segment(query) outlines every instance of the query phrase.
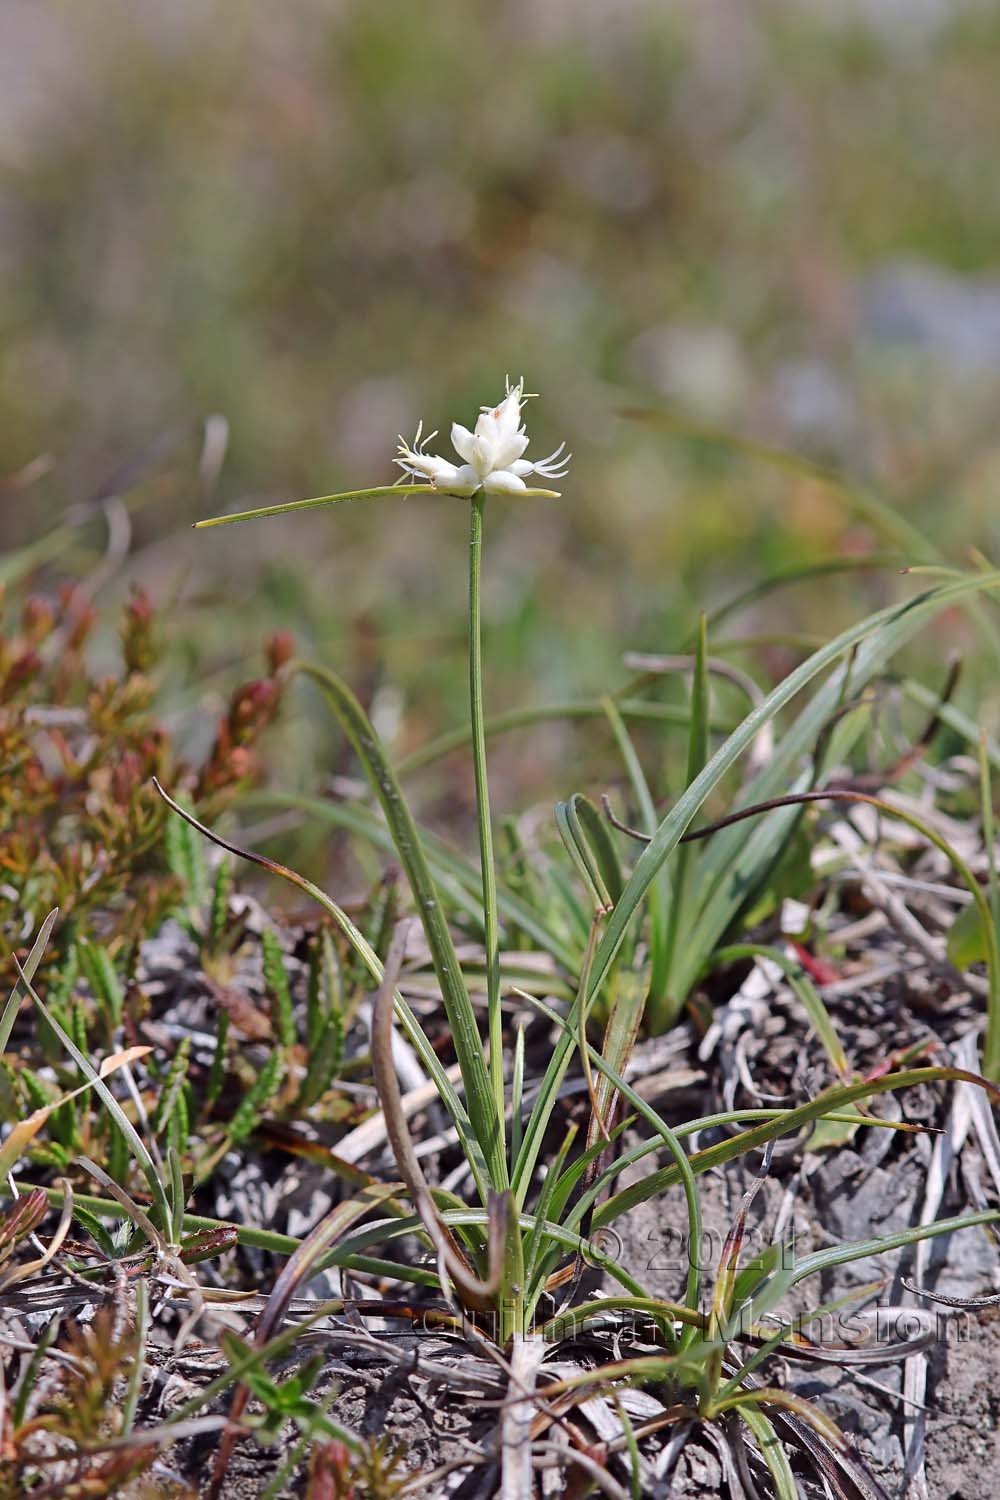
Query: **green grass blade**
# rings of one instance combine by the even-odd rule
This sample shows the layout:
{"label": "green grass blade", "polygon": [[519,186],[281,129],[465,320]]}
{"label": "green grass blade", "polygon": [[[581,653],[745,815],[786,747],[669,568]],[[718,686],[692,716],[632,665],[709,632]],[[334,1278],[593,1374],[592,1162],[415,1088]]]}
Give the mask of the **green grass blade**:
{"label": "green grass blade", "polygon": [[[389,498],[403,498],[411,495],[425,494],[437,497],[469,501],[469,496],[453,496],[426,483],[382,486],[281,503],[248,511],[204,519],[193,524],[196,529],[205,529],[249,520],[264,519],[350,501]],[[558,498],[558,492],[537,488],[527,488],[518,492],[518,498]]]}
{"label": "green grass blade", "polygon": [[[592,1318],[606,1319],[609,1314],[618,1311],[629,1311],[649,1314],[657,1320],[678,1320],[698,1330],[703,1326],[704,1317],[685,1306],[658,1298],[630,1296],[624,1297],[613,1295],[578,1304],[558,1314],[538,1330],[539,1336],[559,1342],[566,1337],[567,1325],[572,1334],[581,1331]],[[665,1363],[669,1365],[672,1356],[664,1356]]]}
{"label": "green grass blade", "polygon": [[[656,1034],[665,1031],[675,1021],[686,998],[688,985],[677,983],[675,960],[682,921],[685,929],[685,948],[689,961],[699,949],[696,926],[692,921],[697,894],[691,888],[696,882],[700,851],[683,844],[676,853],[671,880],[672,897],[665,940],[662,989],[652,985],[648,1010],[649,1029]],[[691,697],[691,717],[685,785],[689,786],[703,770],[709,755],[709,684],[706,616],[702,612],[699,621]]]}
{"label": "green grass blade", "polygon": [[754,1437],[773,1480],[776,1500],[799,1500],[799,1490],[786,1452],[771,1422],[756,1406],[748,1403],[739,1405],[736,1409],[740,1417]]}
{"label": "green grass blade", "polygon": [[[1000,1219],[1000,1210],[989,1209],[911,1227],[881,1237],[834,1246],[809,1254],[793,1264],[777,1271],[753,1300],[753,1312],[755,1321],[772,1310],[793,1287],[809,1277],[851,1262],[905,1247],[927,1239],[953,1233],[966,1228],[997,1223]],[[727,1337],[733,1336],[739,1323],[738,1311],[727,1333]]]}
{"label": "green grass blade", "polygon": [[[550,1221],[543,1225],[544,1235],[573,1254],[583,1254],[591,1265],[607,1273],[632,1296],[653,1301],[647,1292],[628,1271],[600,1249],[600,1245],[584,1238],[564,1226]],[[381,1220],[347,1238],[319,1264],[317,1272],[335,1265],[348,1265],[369,1248],[422,1230],[421,1220],[415,1215],[401,1220]],[[486,1227],[488,1221],[485,1209],[464,1209],[442,1211],[441,1219],[449,1228]],[[529,1235],[535,1227],[536,1215],[522,1212],[517,1215],[518,1226],[522,1233]],[[566,1315],[572,1319],[573,1309]]]}
{"label": "green grass blade", "polygon": [[[727,1127],[737,1124],[751,1124],[778,1120],[791,1111],[779,1109],[732,1110],[682,1123],[673,1128],[679,1140],[706,1130]],[[639,1143],[623,1153],[596,1179],[592,1189],[595,1199],[627,1168],[632,1167],[659,1148],[658,1139],[652,1138]],[[819,1121],[878,1129],[898,1129],[898,1122],[862,1115],[857,1111],[831,1109],[817,1117]],[[565,1175],[567,1179],[577,1166],[575,1162]]]}
{"label": "green grass blade", "polygon": [[30,984],[41,961],[60,911],[55,907],[43,920],[29,954],[21,968],[21,976],[16,980],[0,1016],[0,1054],[5,1052],[16,1017],[20,1007],[22,978]]}
{"label": "green grass blade", "polygon": [[[987,1026],[984,1048],[984,1074],[995,1081],[1000,1071],[1000,944],[989,901],[973,871],[952,845],[927,822],[908,810],[871,794],[845,788],[838,790],[815,790],[777,800],[794,804],[824,801],[853,803],[874,807],[887,816],[907,824],[944,855],[965,884],[977,909],[983,937],[988,974]],[[752,816],[756,809],[747,809],[745,816]],[[737,813],[734,826],[743,820]]]}
{"label": "green grass blade", "polygon": [[516,1030],[511,1083],[511,1116],[510,1147],[512,1159],[516,1159],[521,1147],[523,1132],[524,1085],[525,1065],[525,1030],[523,1025],[518,1025]]}
{"label": "green grass blade", "polygon": [[[801,1334],[812,1323],[823,1319],[851,1305],[864,1301],[885,1287],[885,1278],[880,1278],[829,1301],[812,1307],[806,1312],[795,1312],[788,1322],[781,1323],[771,1337],[764,1339],[747,1357],[731,1377],[721,1386],[716,1395],[716,1402],[722,1402],[738,1392],[748,1376],[771,1356],[792,1335]],[[751,1263],[741,1271],[734,1305],[744,1305],[751,1301],[758,1285],[763,1285],[767,1278],[758,1276],[752,1288],[740,1292],[746,1271],[762,1269],[765,1256],[758,1256],[755,1264]],[[793,1244],[782,1246],[776,1245],[769,1247],[775,1254],[767,1271],[768,1277],[778,1263],[779,1254],[788,1257],[793,1251]]]}
{"label": "green grass blade", "polygon": [[[585,1176],[587,1169],[607,1148],[607,1143],[602,1139],[580,1153],[559,1176],[548,1204],[548,1216],[558,1222],[562,1221],[568,1203],[580,1180]],[[610,1133],[612,1143],[618,1140],[624,1132],[634,1124],[635,1117],[631,1115],[616,1125]]]}
{"label": "green grass blade", "polygon": [[362,765],[376,795],[394,839],[397,854],[409,882],[421,918],[444,1003],[465,1088],[469,1116],[488,1167],[492,1186],[502,1192],[509,1184],[503,1117],[498,1111],[484,1059],[484,1053],[475,1011],[469,998],[442,905],[418,833],[395,776],[372,727],[358,701],[338,676],[322,666],[302,663],[298,669],[318,684]]}
{"label": "green grass blade", "polygon": [[[942,703],[938,694],[918,681],[906,677],[901,684],[903,694],[912,701],[933,712],[940,721],[958,733],[972,746],[977,746],[983,733],[982,725],[951,703]],[[1000,744],[988,735],[985,740],[985,753],[993,769],[1000,771]]]}
{"label": "green grass blade", "polygon": [[[677,1133],[670,1128],[653,1107],[638,1094],[595,1048],[587,1046],[591,1061],[608,1081],[628,1102],[634,1111],[649,1124],[673,1157],[675,1178],[681,1182],[685,1193],[690,1243],[697,1245],[701,1243],[701,1217],[700,1202],[690,1159],[681,1145]],[[690,1258],[685,1301],[690,1308],[697,1309],[700,1297],[700,1269],[695,1256]],[[566,1222],[568,1226],[582,1223],[596,1195],[593,1189],[580,1198]],[[568,1032],[569,1022],[555,1013],[541,1001],[533,1000],[535,1007],[550,1020]],[[593,1227],[598,1227],[596,1214]]]}
{"label": "green grass blade", "polygon": [[524,1252],[524,1264],[528,1295],[528,1310],[532,1311],[542,1288],[538,1283],[539,1266],[544,1269],[547,1248],[544,1242],[543,1231],[549,1215],[553,1194],[563,1171],[568,1154],[576,1134],[576,1127],[571,1124],[546,1175],[535,1209],[535,1224],[525,1243]]}
{"label": "green grass blade", "polygon": [[171,1244],[178,1245],[182,1238],[184,1217],[186,1205],[186,1198],[181,1159],[177,1150],[172,1145],[168,1151],[168,1165],[171,1182],[171,1218],[169,1222],[169,1235]]}
{"label": "green grass blade", "polygon": [[[720,1166],[783,1135],[792,1134],[821,1117],[833,1114],[860,1100],[919,1084],[938,1082],[968,1082],[987,1090],[995,1102],[1000,1102],[1000,1090],[987,1079],[960,1069],[945,1067],[926,1067],[906,1070],[848,1084],[836,1084],[805,1103],[752,1127],[738,1136],[728,1138],[696,1153],[689,1160],[695,1176]],[[615,1194],[597,1209],[594,1219],[595,1227],[601,1227],[640,1203],[660,1194],[680,1180],[676,1166],[667,1166],[647,1175]],[[678,1128],[675,1134],[690,1133],[691,1125]]]}
{"label": "green grass blade", "polygon": [[[699,977],[714,948],[761,891],[802,819],[803,808],[785,807],[764,815],[750,831],[745,823],[724,830],[701,846],[697,910],[690,915],[689,940],[675,958],[676,981],[681,992],[686,994]],[[823,763],[841,764],[869,722],[867,709],[845,714],[827,740]],[[790,782],[792,791],[805,791],[814,786],[820,768],[815,763]],[[790,778],[794,768],[788,764],[783,740],[774,756]],[[784,785],[770,765],[764,769],[764,786]],[[745,790],[736,801],[744,806],[749,797]],[[759,776],[750,784],[754,792],[763,783]]]}
{"label": "green grass blade", "polygon": [[165,1188],[149,1150],[103,1079],[90,1061],[67,1034],[24,976],[22,969],[22,978],[34,1004],[62,1045],[100,1096],[115,1124],[125,1138],[150,1190],[159,1220],[159,1227],[164,1234],[168,1234],[172,1220],[169,1202]]}
{"label": "green grass blade", "polygon": [[206,529],[250,520],[263,519],[313,509],[343,502],[393,497],[400,498],[414,494],[428,492],[428,485],[414,485],[382,486],[301,500],[280,503],[247,511],[203,519],[194,523],[194,529]]}
{"label": "green grass blade", "polygon": [[[670,904],[677,894],[672,891],[670,877],[664,861],[647,887],[650,918],[650,969],[649,996],[661,996],[667,981],[667,941]],[[642,824],[647,834],[654,834],[658,820],[651,792],[633,743],[617,705],[609,698],[604,700],[605,713],[627,772],[639,810]],[[600,986],[593,985],[592,996],[599,992]],[[610,965],[605,968],[605,979]]]}
{"label": "green grass blade", "polygon": [[575,793],[567,801],[556,804],[555,817],[558,830],[568,854],[587,890],[594,910],[602,915],[610,912],[624,885],[616,854],[605,825],[593,804],[583,794]]}
{"label": "green grass blade", "polygon": [[[613,993],[600,1053],[608,1069],[621,1076],[625,1074],[643,1017],[645,997],[645,984],[640,976],[630,971],[618,974]],[[618,1092],[607,1074],[602,1072],[594,1090],[596,1108],[588,1131],[587,1144],[590,1148],[613,1126],[619,1098]]]}

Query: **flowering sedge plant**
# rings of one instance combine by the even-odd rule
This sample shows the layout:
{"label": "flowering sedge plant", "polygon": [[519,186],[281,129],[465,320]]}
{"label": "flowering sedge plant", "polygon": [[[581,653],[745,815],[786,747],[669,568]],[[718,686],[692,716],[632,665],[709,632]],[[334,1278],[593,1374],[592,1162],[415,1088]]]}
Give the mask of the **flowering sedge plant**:
{"label": "flowering sedge plant", "polygon": [[[491,494],[531,498],[559,498],[556,490],[529,487],[524,481],[533,474],[552,480],[566,476],[569,457],[563,444],[541,461],[526,459],[529,438],[521,416],[527,399],[523,379],[512,385],[508,379],[504,396],[497,404],[482,407],[473,430],[454,422],[450,437],[460,464],[426,451],[436,433],[422,437],[422,422],[411,446],[400,437],[396,462],[402,472],[397,484],[297,501],[198,522],[200,528],[278,515],[348,500],[431,492],[470,500],[469,653],[470,707],[483,899],[489,1051],[488,1067],[476,1014],[417,832],[393,775],[360,705],[337,676],[320,667],[302,666],[320,682],[371,781],[395,840],[424,926],[461,1071],[465,1103],[459,1099],[422,1035],[410,1034],[455,1118],[483,1203],[492,1215],[491,1240],[504,1243],[488,1300],[495,1299],[503,1338],[524,1325],[524,1270],[517,1213],[522,1206],[536,1156],[532,1155],[520,1193],[510,1195],[514,1165],[508,1155],[500,981],[497,891],[486,763],[480,612],[481,554],[486,497]],[[408,1031],[417,1025],[396,991],[396,1013]],[[466,1273],[457,1268],[458,1246],[450,1246],[448,1263],[458,1286]],[[435,1244],[442,1229],[421,1213]],[[414,1186],[414,1200],[426,1204],[426,1195]],[[372,975],[382,978],[376,955]],[[498,1211],[505,1227],[498,1230]]]}
{"label": "flowering sedge plant", "polygon": [[[537,464],[527,460],[521,381],[496,406],[483,408],[472,430],[456,424],[450,436],[459,464],[427,451],[433,437],[399,445],[397,486],[301,501],[202,523],[208,526],[351,499],[428,491],[466,498],[470,508],[469,649],[471,726],[478,808],[487,983],[488,1055],[425,848],[387,756],[360,704],[335,672],[301,664],[322,689],[370,782],[420,914],[462,1078],[458,1089],[398,987],[406,952],[406,928],[398,927],[383,961],[334,900],[302,877],[255,854],[248,856],[290,880],[330,914],[377,987],[371,1035],[372,1064],[388,1137],[414,1213],[352,1227],[400,1189],[396,1183],[371,1183],[331,1212],[296,1251],[295,1275],[303,1277],[319,1264],[371,1268],[370,1249],[419,1230],[434,1251],[433,1282],[460,1332],[472,1317],[510,1358],[511,1380],[499,1434],[504,1496],[531,1493],[531,1447],[515,1413],[531,1395],[543,1351],[593,1324],[607,1332],[614,1314],[643,1315],[656,1352],[596,1363],[544,1388],[548,1401],[606,1395],[611,1381],[660,1384],[672,1397],[664,1422],[742,1418],[782,1500],[794,1500],[796,1489],[782,1442],[791,1415],[806,1438],[797,1439],[839,1496],[879,1492],[857,1476],[845,1439],[801,1398],[757,1383],[754,1371],[769,1354],[797,1335],[793,1326],[757,1322],[805,1275],[997,1217],[994,1210],[908,1229],[881,1240],[831,1247],[788,1265],[778,1244],[740,1265],[751,1188],[725,1243],[708,1312],[702,1305],[702,1268],[691,1258],[682,1304],[651,1297],[615,1258],[614,1221],[677,1184],[685,1194],[689,1244],[702,1244],[697,1176],[823,1118],[859,1127],[858,1101],[918,1083],[974,1078],[950,1067],[915,1068],[840,1081],[793,1109],[727,1111],[671,1128],[624,1074],[647,992],[637,965],[615,986],[615,968],[631,925],[695,816],[766,725],[818,677],[822,683],[751,784],[754,815],[786,786],[842,704],[848,673],[854,693],[935,613],[986,587],[1000,587],[1000,574],[950,581],[901,606],[889,606],[825,644],[773,689],[710,755],[706,711],[693,714],[687,786],[659,824],[650,797],[650,838],[627,880],[586,817],[586,799],[572,798],[556,811],[561,835],[592,895],[595,915],[582,962],[566,961],[570,1006],[564,1015],[530,996],[557,1037],[529,1109],[525,1104],[523,1030],[512,1048],[509,1131],[499,993],[497,897],[486,773],[480,637],[480,573],[483,519],[487,495],[553,495],[525,485],[530,474],[556,479],[566,473],[562,447]],[[454,1122],[479,1200],[477,1207],[426,1181],[410,1137],[392,1058],[393,1022],[403,1029]],[[537,1181],[566,1071],[577,1052],[587,1073],[594,1129],[575,1151],[572,1125]],[[651,1134],[608,1162],[607,1147],[626,1128],[607,1102],[618,1098]],[[579,1276],[586,1262],[617,1281],[616,1295],[581,1302]],[[601,1051],[587,1040],[587,1016],[603,991],[614,990]],[[690,1154],[681,1138],[735,1123],[751,1126]],[[609,700],[605,710],[637,782],[642,772]],[[427,1270],[392,1262],[393,1278],[426,1286]],[[990,959],[992,1012],[1000,1017],[1000,954]],[[665,1147],[665,1164],[635,1173],[624,1187],[618,1177]],[[633,1443],[633,1492],[638,1493],[639,1459]],[[706,649],[702,640],[695,674],[705,675]]]}

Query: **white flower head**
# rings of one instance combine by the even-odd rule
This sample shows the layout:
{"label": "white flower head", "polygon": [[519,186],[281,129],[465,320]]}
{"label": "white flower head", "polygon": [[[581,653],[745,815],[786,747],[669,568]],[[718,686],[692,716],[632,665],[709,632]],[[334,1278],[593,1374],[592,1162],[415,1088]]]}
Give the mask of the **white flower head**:
{"label": "white flower head", "polygon": [[496,407],[482,407],[473,432],[456,422],[451,428],[451,441],[461,465],[427,452],[426,448],[437,433],[422,438],[422,423],[418,428],[412,446],[400,439],[396,462],[403,471],[403,477],[428,480],[429,485],[440,492],[460,496],[470,496],[481,489],[489,493],[512,494],[526,492],[525,476],[535,474],[551,480],[565,476],[570,455],[564,452],[564,442],[545,459],[535,462],[523,458],[529,440],[520,419],[523,405],[529,397],[524,391],[523,378],[513,387],[508,378],[505,397]]}

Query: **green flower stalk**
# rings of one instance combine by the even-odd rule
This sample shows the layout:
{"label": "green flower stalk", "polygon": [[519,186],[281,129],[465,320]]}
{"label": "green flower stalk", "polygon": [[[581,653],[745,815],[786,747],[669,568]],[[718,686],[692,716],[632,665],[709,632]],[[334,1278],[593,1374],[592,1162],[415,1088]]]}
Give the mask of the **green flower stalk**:
{"label": "green flower stalk", "polygon": [[400,438],[397,461],[405,476],[426,478],[434,488],[471,498],[469,602],[469,646],[470,710],[483,898],[491,1082],[500,1119],[504,1118],[504,1077],[500,991],[499,939],[495,867],[487,771],[481,640],[481,566],[486,494],[516,495],[529,493],[524,477],[535,473],[552,479],[565,476],[569,459],[564,442],[545,459],[534,463],[524,457],[529,441],[521,418],[525,397],[523,377],[515,386],[508,381],[504,399],[494,407],[482,407],[473,432],[456,422],[451,427],[451,442],[462,463],[458,466],[425,450],[435,433],[422,440],[422,422],[411,447]]}

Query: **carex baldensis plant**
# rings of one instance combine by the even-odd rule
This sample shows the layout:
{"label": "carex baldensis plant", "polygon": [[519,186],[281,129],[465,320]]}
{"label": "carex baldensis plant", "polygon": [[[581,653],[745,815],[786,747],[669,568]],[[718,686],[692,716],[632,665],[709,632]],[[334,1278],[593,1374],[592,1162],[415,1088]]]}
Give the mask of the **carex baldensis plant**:
{"label": "carex baldensis plant", "polygon": [[[702,1309],[700,1268],[690,1266],[682,1305],[650,1299],[636,1280],[601,1249],[600,1233],[633,1207],[678,1183],[684,1188],[691,1241],[699,1238],[697,1175],[821,1117],[859,1120],[854,1105],[882,1091],[959,1076],[952,1068],[911,1068],[868,1079],[849,1078],[834,1057],[838,1081],[798,1108],[731,1112],[672,1130],[623,1077],[642,1012],[664,1004],[650,989],[649,942],[639,940],[656,900],[679,900],[685,884],[662,884],[669,862],[690,829],[705,802],[787,705],[814,688],[739,794],[744,815],[767,814],[779,838],[789,836],[797,808],[784,798],[815,788],[817,742],[837,755],[859,734],[859,716],[846,714],[899,649],[940,612],[1000,583],[1000,575],[954,576],[843,631],[797,666],[711,750],[704,634],[695,655],[687,781],[662,820],[642,793],[641,769],[615,704],[609,699],[606,716],[647,816],[647,843],[630,872],[623,872],[604,824],[586,798],[572,797],[557,810],[559,831],[590,901],[574,946],[555,937],[542,945],[556,961],[568,1009],[562,1016],[528,996],[554,1027],[555,1042],[529,1108],[525,1106],[523,1032],[505,1038],[501,1006],[501,933],[545,922],[498,879],[488,787],[480,607],[484,518],[490,496],[510,502],[557,498],[557,491],[530,486],[531,478],[559,479],[567,472],[562,446],[539,463],[526,459],[525,386],[519,380],[496,405],[483,407],[473,428],[451,427],[455,461],[429,451],[435,434],[399,444],[400,482],[204,520],[201,527],[283,515],[340,502],[429,494],[464,502],[469,512],[468,645],[471,749],[476,788],[481,906],[475,925],[483,940],[486,998],[485,1038],[480,1030],[469,964],[463,972],[450,926],[455,867],[416,825],[388,756],[360,703],[343,680],[325,665],[297,664],[322,690],[370,782],[422,923],[462,1080],[457,1089],[398,986],[407,950],[403,931],[382,958],[332,897],[301,876],[258,855],[248,856],[288,878],[325,908],[352,946],[377,988],[372,1037],[374,1071],[400,1178],[417,1214],[367,1224],[334,1243],[325,1228],[302,1264],[344,1263],[419,1227],[436,1256],[436,1285],[457,1317],[471,1316],[504,1347],[533,1328],[553,1334],[553,1294],[573,1297],[584,1258],[618,1280],[624,1303],[652,1317],[665,1352],[655,1368],[693,1391],[704,1415],[739,1404],[744,1389],[722,1357],[744,1283],[773,1282],[774,1266],[762,1261],[756,1277],[724,1283],[709,1315]],[[479,1200],[476,1205],[427,1184],[411,1145],[390,1055],[392,1024],[402,1027],[452,1117]],[[542,1156],[560,1089],[575,1055],[584,1067],[594,1120],[585,1140],[574,1146],[572,1129],[551,1159]],[[1000,980],[995,943],[991,945],[987,1061],[996,1065],[1000,1030]],[[689,1157],[680,1140],[692,1130],[723,1122],[751,1128]],[[621,1131],[626,1107],[648,1127],[649,1137],[610,1162],[609,1142]],[[665,1147],[669,1163],[617,1189],[618,1172]],[[599,1015],[606,1021],[602,1047],[592,1046],[586,1023]],[[362,811],[350,814],[364,835],[383,837]],[[755,1392],[746,1425],[760,1437]],[[670,932],[680,931],[685,916],[667,909]],[[774,861],[774,834],[763,841],[762,861]]]}
{"label": "carex baldensis plant", "polygon": [[[323,667],[303,663],[300,669],[318,681],[367,772],[394,838],[425,931],[462,1077],[464,1104],[447,1084],[446,1101],[456,1118],[481,1200],[489,1215],[494,1262],[486,1276],[502,1340],[524,1324],[525,1289],[517,1211],[522,1205],[511,1192],[512,1165],[507,1134],[496,867],[487,770],[481,627],[481,584],[484,519],[489,495],[520,499],[556,499],[559,492],[527,484],[532,475],[554,480],[566,475],[569,456],[563,443],[543,460],[531,461],[525,456],[529,441],[522,417],[527,396],[523,380],[508,381],[502,400],[482,408],[472,429],[454,422],[450,433],[458,463],[427,451],[437,433],[423,434],[422,423],[411,445],[400,438],[396,461],[402,472],[397,484],[278,505],[198,523],[207,526],[283,514],[331,503],[429,493],[466,500],[469,510],[468,651],[470,713],[480,858],[487,1001],[487,1048],[481,1036],[475,1006],[458,959],[445,911],[418,834],[391,767],[359,702],[340,679]],[[464,1258],[449,1234],[448,1262],[458,1284],[480,1280],[470,1266],[463,1272],[455,1262]],[[436,1241],[441,1237],[432,1199],[421,1190],[419,1199]],[[400,1019],[412,1037],[416,1023],[399,995]],[[427,1062],[430,1050],[422,1037],[417,1049]],[[432,1068],[440,1084],[445,1082],[441,1068]]]}

